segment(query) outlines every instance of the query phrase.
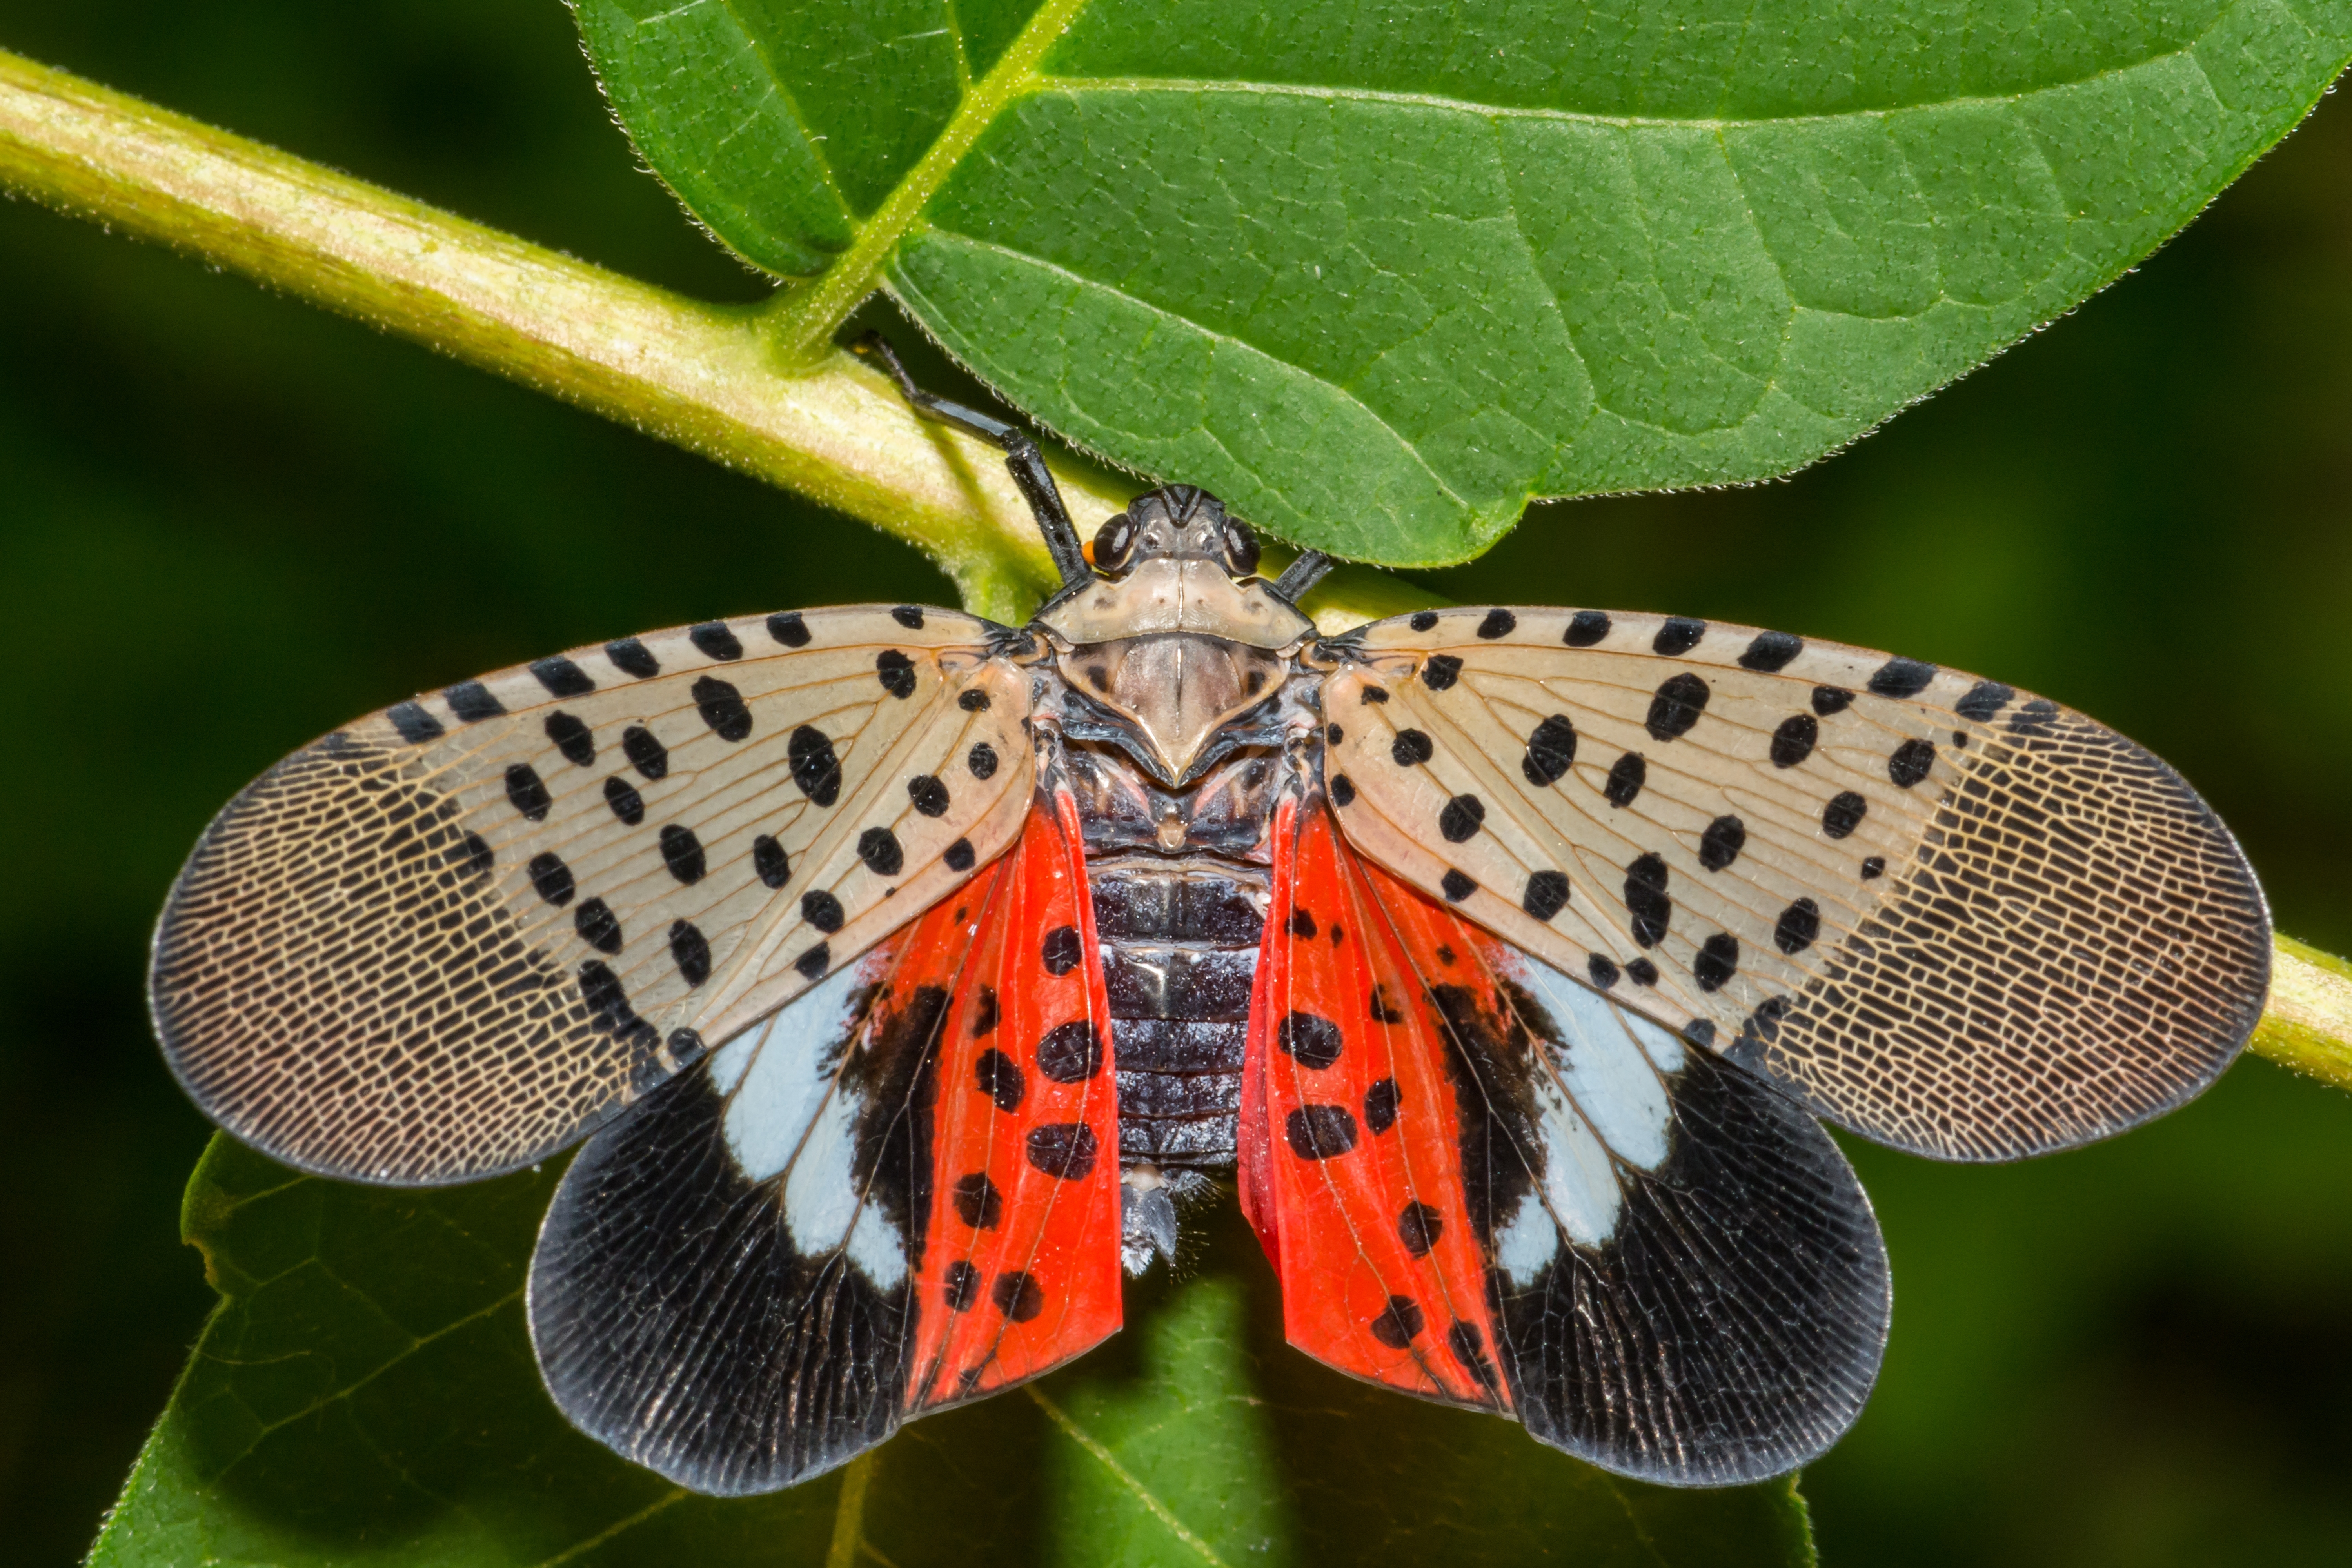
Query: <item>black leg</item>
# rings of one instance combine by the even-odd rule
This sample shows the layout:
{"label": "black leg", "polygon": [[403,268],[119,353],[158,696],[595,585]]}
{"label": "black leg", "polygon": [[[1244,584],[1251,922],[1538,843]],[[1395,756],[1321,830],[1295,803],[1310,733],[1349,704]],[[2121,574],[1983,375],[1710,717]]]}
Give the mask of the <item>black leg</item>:
{"label": "black leg", "polygon": [[892,348],[879,332],[869,331],[852,346],[854,352],[880,362],[910,405],[919,412],[997,444],[1007,452],[1006,468],[1026,500],[1066,589],[1093,581],[1093,574],[1058,489],[1034,441],[1026,433],[994,417],[920,390],[905,371]]}

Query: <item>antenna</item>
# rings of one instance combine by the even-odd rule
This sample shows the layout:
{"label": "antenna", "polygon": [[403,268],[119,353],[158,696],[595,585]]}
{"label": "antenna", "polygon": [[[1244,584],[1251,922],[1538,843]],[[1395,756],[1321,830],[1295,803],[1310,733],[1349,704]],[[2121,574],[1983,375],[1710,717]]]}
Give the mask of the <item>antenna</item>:
{"label": "antenna", "polygon": [[1334,563],[1321,552],[1310,550],[1297,556],[1270,586],[1270,591],[1294,605],[1325,575],[1331,570]]}
{"label": "antenna", "polygon": [[853,352],[880,361],[907,401],[919,412],[1000,446],[1007,452],[1006,468],[1026,501],[1062,579],[1064,591],[1094,581],[1094,574],[1056,486],[1034,439],[1024,431],[987,415],[920,390],[905,371],[890,343],[877,331],[868,331],[851,346]]}

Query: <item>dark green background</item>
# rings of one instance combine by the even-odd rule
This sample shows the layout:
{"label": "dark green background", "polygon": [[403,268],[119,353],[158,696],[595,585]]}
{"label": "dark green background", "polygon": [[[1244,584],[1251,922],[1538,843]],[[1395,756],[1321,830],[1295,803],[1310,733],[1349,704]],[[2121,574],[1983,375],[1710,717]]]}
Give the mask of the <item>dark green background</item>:
{"label": "dark green background", "polygon": [[[905,547],[583,415],[172,258],[16,203],[0,209],[0,637],[9,676],[0,713],[0,1532],[12,1562],[72,1562],[91,1535],[210,1302],[196,1257],[175,1243],[177,1192],[205,1136],[148,1042],[139,988],[147,928],[178,860],[214,808],[277,755],[358,711],[478,670],[633,629],[788,605],[947,596],[947,584]],[[1544,507],[1485,563],[1429,580],[1446,595],[1672,610],[1834,637],[1984,671],[2081,706],[2153,746],[2196,781],[2243,836],[2287,931],[2352,949],[2352,107],[2334,100],[2171,247],[2045,335],[1794,482],[1742,491]],[[1879,1394],[1853,1435],[1805,1479],[1832,1564],[2323,1563],[2352,1550],[2352,1101],[2251,1061],[2198,1106],[2117,1144],[2011,1168],[1957,1169],[1859,1149],[1896,1269],[1895,1332]],[[556,1],[0,0],[0,44],[621,269],[710,297],[757,299],[764,286],[693,232],[610,125]]]}

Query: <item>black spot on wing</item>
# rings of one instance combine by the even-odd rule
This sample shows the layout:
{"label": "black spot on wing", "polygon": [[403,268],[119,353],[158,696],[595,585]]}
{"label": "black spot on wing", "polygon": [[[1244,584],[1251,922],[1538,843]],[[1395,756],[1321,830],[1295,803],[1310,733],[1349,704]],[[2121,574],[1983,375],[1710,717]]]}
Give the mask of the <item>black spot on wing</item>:
{"label": "black spot on wing", "polygon": [[880,685],[893,697],[901,700],[911,698],[917,687],[917,675],[913,663],[905,653],[896,649],[887,649],[877,655],[876,668]]}
{"label": "black spot on wing", "polygon": [[442,694],[454,714],[461,722],[472,723],[500,716],[508,710],[480,680],[471,680],[447,688]]}
{"label": "black spot on wing", "polygon": [[407,700],[395,705],[387,710],[386,716],[404,741],[411,744],[422,744],[440,737],[446,732],[445,728],[434,715],[415,700]]}
{"label": "black spot on wing", "polygon": [[567,761],[579,767],[592,766],[595,759],[595,749],[592,733],[588,726],[574,715],[559,710],[549,715],[544,723],[544,731]]}
{"label": "black spot on wing", "polygon": [[1433,691],[1443,691],[1457,684],[1463,662],[1459,657],[1440,654],[1428,656],[1421,672],[1421,678],[1424,685]]}
{"label": "black spot on wing", "polygon": [[783,647],[796,648],[807,646],[811,640],[811,634],[802,615],[797,612],[780,612],[769,616],[765,625],[772,640]]}
{"label": "black spot on wing", "polygon": [[551,696],[561,699],[585,695],[596,689],[595,682],[575,663],[567,658],[558,655],[536,660],[528,668]]}
{"label": "black spot on wing", "polygon": [[707,676],[696,679],[690,691],[702,719],[714,733],[729,742],[739,742],[749,737],[754,728],[751,714],[738,689],[727,680]]}
{"label": "black spot on wing", "polygon": [[1783,632],[1765,631],[1757,635],[1739,657],[1738,662],[1742,668],[1759,672],[1776,672],[1785,668],[1803,648],[1802,639]]}
{"label": "black spot on wing", "polygon": [[667,748],[647,728],[633,725],[625,729],[622,738],[622,752],[647,781],[656,781],[666,777],[668,770],[668,752]]}
{"label": "black spot on wing", "polygon": [[1522,773],[1536,787],[1549,787],[1566,775],[1573,763],[1577,748],[1577,733],[1567,716],[1555,714],[1541,721],[1529,734],[1522,760]]}
{"label": "black spot on wing", "polygon": [[842,768],[831,740],[812,726],[803,724],[794,729],[788,739],[787,754],[793,783],[805,797],[819,807],[830,807],[837,802],[843,777]]}
{"label": "black spot on wing", "polygon": [[1686,654],[1701,640],[1706,630],[1707,623],[1701,619],[1677,616],[1668,618],[1661,625],[1653,640],[1653,651],[1664,656],[1677,657]]}
{"label": "black spot on wing", "polygon": [[639,639],[632,637],[607,643],[604,647],[605,656],[619,670],[636,679],[648,679],[658,674],[661,668],[657,659]]}
{"label": "black spot on wing", "polygon": [[1606,613],[1595,610],[1581,610],[1572,616],[1563,634],[1563,641],[1568,647],[1587,647],[1596,645],[1608,636],[1612,628],[1612,619]]}
{"label": "black spot on wing", "polygon": [[642,824],[645,814],[643,800],[638,791],[623,778],[615,776],[606,778],[603,786],[603,793],[608,805],[615,816],[627,826],[635,826]]}
{"label": "black spot on wing", "polygon": [[1645,721],[1645,728],[1654,740],[1664,742],[1681,737],[1697,722],[1708,702],[1712,692],[1706,680],[1688,671],[1676,674],[1662,683],[1654,695]]}
{"label": "black spot on wing", "polygon": [[1286,1015],[1277,1024],[1276,1043],[1280,1049],[1305,1067],[1320,1072],[1337,1064],[1343,1053],[1343,1037],[1339,1026],[1328,1019],[1309,1012],[1295,1010]]}
{"label": "black spot on wing", "polygon": [[1873,694],[1892,698],[1909,698],[1925,689],[1937,673],[1937,666],[1897,656],[1891,658],[1870,677],[1866,687]]}
{"label": "black spot on wing", "polygon": [[1612,765],[1603,785],[1603,795],[1612,805],[1621,808],[1631,805],[1642,792],[1646,779],[1646,761],[1640,753],[1626,752]]}
{"label": "black spot on wing", "polygon": [[743,649],[739,638],[723,622],[713,621],[689,627],[688,636],[697,647],[709,657],[724,661],[737,660],[742,657]]}

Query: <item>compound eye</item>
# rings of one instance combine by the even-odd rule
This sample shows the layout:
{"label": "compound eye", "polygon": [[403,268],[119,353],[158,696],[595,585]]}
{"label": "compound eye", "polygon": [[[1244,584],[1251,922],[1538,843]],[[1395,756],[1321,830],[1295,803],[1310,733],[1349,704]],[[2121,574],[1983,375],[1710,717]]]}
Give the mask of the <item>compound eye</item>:
{"label": "compound eye", "polygon": [[1126,512],[1111,516],[1099,528],[1093,542],[1093,563],[1097,569],[1108,573],[1117,573],[1128,564],[1136,542],[1138,531],[1132,519]]}
{"label": "compound eye", "polygon": [[1260,547],[1252,531],[1244,523],[1228,518],[1223,524],[1225,563],[1232,575],[1238,577],[1247,576],[1255,571],[1260,558]]}

